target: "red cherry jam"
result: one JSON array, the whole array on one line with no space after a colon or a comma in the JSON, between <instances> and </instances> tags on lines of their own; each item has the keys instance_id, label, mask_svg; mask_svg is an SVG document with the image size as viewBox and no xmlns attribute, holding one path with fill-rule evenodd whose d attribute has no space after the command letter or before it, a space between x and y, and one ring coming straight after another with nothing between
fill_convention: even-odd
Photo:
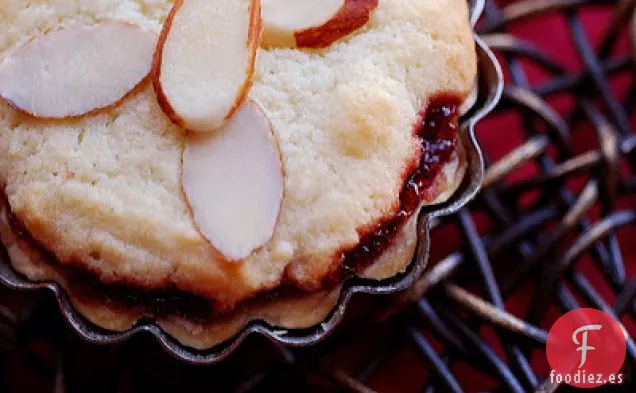
<instances>
[{"instance_id":1,"label":"red cherry jam","mask_svg":"<svg viewBox=\"0 0 636 393\"><path fill-rule=\"evenodd\" d=\"M445 166L451 159L457 147L458 139L459 110L461 103L460 98L449 96L438 96L430 101L426 109L422 113L415 131L420 141L421 157L417 166L408 178L400 195L400 207L396 215L389 219L380 222L376 229L362 235L361 241L357 247L342 254L347 270L358 271L373 262L386 250L393 244L400 229L406 224L416 211L422 202L434 200L439 192L435 187L435 180Z\"/></svg>"}]
</instances>

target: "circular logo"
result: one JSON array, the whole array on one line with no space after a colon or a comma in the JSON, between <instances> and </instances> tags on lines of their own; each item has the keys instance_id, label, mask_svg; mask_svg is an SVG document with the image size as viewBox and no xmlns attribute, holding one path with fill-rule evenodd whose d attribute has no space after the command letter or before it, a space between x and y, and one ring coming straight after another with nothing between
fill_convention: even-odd
<instances>
[{"instance_id":1,"label":"circular logo","mask_svg":"<svg viewBox=\"0 0 636 393\"><path fill-rule=\"evenodd\" d=\"M607 314L599 310L586 308L572 311L559 318L550 330L547 341L547 358L552 370L549 378L552 383L565 383L578 388L592 388L607 384L622 384L623 376L620 372L625 360L626 352L626 340L623 330L616 320Z\"/></svg>"}]
</instances>

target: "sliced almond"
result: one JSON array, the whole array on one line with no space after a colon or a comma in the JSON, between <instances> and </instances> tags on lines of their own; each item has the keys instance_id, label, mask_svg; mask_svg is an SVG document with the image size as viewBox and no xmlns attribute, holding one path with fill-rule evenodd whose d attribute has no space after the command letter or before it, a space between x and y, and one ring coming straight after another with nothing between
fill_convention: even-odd
<instances>
[{"instance_id":1,"label":"sliced almond","mask_svg":"<svg viewBox=\"0 0 636 393\"><path fill-rule=\"evenodd\" d=\"M91 26L80 26L59 30L37 37L5 58L0 65L0 96L17 109L37 117L57 119L80 116L117 103L147 77L151 69L153 54L157 39L155 35L134 25L116 22L109 22Z\"/></svg>"},{"instance_id":2,"label":"sliced almond","mask_svg":"<svg viewBox=\"0 0 636 393\"><path fill-rule=\"evenodd\" d=\"M199 132L211 132L222 126L245 100L251 86L254 73L256 54L261 42L262 26L260 0L177 0L160 37L154 63L153 80L160 104L167 115L177 124L189 130Z\"/></svg>"},{"instance_id":3,"label":"sliced almond","mask_svg":"<svg viewBox=\"0 0 636 393\"><path fill-rule=\"evenodd\" d=\"M201 233L211 245L229 260L241 260L251 255L255 250L269 242L273 235L279 216L283 195L284 179L280 153L269 122L260 107L253 102L249 101L242 106L225 126L213 133L204 134L188 133L183 159L182 185L192 211L195 222Z\"/></svg>"},{"instance_id":4,"label":"sliced almond","mask_svg":"<svg viewBox=\"0 0 636 393\"><path fill-rule=\"evenodd\" d=\"M321 48L330 46L334 42L347 36L358 30L368 22L373 11L377 8L379 0L263 0L263 15L264 25L263 44L267 46L289 47Z\"/></svg>"}]
</instances>

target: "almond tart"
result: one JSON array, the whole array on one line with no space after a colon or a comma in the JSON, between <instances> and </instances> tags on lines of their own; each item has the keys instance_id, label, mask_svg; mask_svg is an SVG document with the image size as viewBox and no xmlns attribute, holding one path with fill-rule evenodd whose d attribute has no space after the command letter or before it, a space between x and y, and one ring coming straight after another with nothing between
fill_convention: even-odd
<instances>
[{"instance_id":1,"label":"almond tart","mask_svg":"<svg viewBox=\"0 0 636 393\"><path fill-rule=\"evenodd\" d=\"M250 320L259 319L287 329L304 328L321 322L336 304L343 280L351 274L381 281L406 270L416 249L416 214L422 206L445 202L457 189L466 172L466 158L458 133L459 109L476 79L476 52L465 0L157 0L39 0L0 3L0 185L3 191L0 213L0 236L15 270L34 282L56 282L66 289L77 311L106 330L125 331L141 319L150 318L185 345L206 349L229 338Z\"/></svg>"}]
</instances>

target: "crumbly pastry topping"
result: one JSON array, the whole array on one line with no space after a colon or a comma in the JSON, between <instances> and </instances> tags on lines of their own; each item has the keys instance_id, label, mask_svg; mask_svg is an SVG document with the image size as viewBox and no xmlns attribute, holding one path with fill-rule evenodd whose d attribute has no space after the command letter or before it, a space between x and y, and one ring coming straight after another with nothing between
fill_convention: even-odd
<instances>
[{"instance_id":1,"label":"crumbly pastry topping","mask_svg":"<svg viewBox=\"0 0 636 393\"><path fill-rule=\"evenodd\" d=\"M316 5L299 8L297 22L281 19L279 9L292 1L274 0L256 0L226 0L221 7L208 6L218 1L188 0L176 2L156 0L35 0L0 3L0 94L7 102L0 102L0 177L13 213L35 239L53 253L60 263L80 267L98 276L105 283L130 285L148 290L176 289L214 300L225 308L286 281L307 289L315 289L343 263L341 251L356 248L366 231L398 213L404 183L423 152L416 130L423 110L440 91L462 95L470 89L476 73L476 60L465 0L326 1L324 13L305 13ZM146 73L143 60L129 66L123 74L130 76L122 88L91 94L82 103L91 105L55 108L56 116L37 116L36 109L61 100L24 94L25 83L2 89L17 78L2 78L3 64L16 59L32 65L42 50L20 58L20 51L43 37L119 24L159 36L151 75L123 98L121 91ZM94 70L83 67L81 55L61 69L58 62L44 70L30 89L41 92L43 79L58 76L66 78L54 92L88 94L82 77L99 87ZM223 145L237 150L226 158L204 162L199 158ZM199 83L209 87L205 92L186 99L194 105L186 108L179 101ZM251 126L258 143L231 130L239 124ZM208 23L223 16L234 22L231 30ZM105 73L103 87L118 87L114 74ZM334 30L349 18L353 23L334 40ZM243 215L240 206L268 213ZM252 157L260 157L256 169L244 165ZM261 40L261 24L270 37L266 46ZM311 30L313 45L298 38ZM205 46L219 36L224 45ZM210 176L197 168L212 164ZM184 15L207 17L192 23ZM95 63L103 53L85 55ZM218 62L209 73L202 65ZM18 90L23 101L9 99ZM208 197L217 210L205 208ZM237 180L217 175L232 172ZM350 7L354 2L365 6L357 10ZM44 44L47 53L60 53ZM71 37L79 43L86 35ZM172 9L172 24L165 24Z\"/></svg>"}]
</instances>

